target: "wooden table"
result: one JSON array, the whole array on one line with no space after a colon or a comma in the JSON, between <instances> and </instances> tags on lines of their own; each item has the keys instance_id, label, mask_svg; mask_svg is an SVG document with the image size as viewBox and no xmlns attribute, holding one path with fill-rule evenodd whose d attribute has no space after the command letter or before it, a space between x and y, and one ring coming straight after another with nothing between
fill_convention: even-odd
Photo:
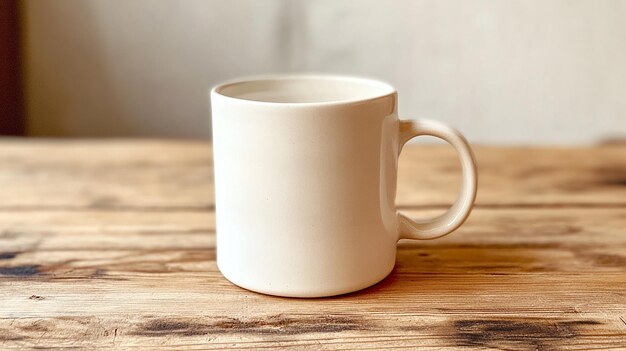
<instances>
[{"instance_id":1,"label":"wooden table","mask_svg":"<svg viewBox=\"0 0 626 351\"><path fill-rule=\"evenodd\" d=\"M318 350L443 348L447 349L484 348L515 350L626 349L626 145L589 148L475 148L480 167L480 185L477 206L467 223L455 234L435 241L399 243L396 270L382 283L354 294L322 299L294 299L265 296L234 287L219 274L215 262L214 211L210 144L202 142L156 141L57 141L6 139L0 141L0 349L52 347L62 348L169 349L274 349L278 347ZM397 203L403 210L416 215L430 215L443 211L453 200L460 181L458 162L451 149L441 146L409 146L402 155Z\"/></svg>"}]
</instances>

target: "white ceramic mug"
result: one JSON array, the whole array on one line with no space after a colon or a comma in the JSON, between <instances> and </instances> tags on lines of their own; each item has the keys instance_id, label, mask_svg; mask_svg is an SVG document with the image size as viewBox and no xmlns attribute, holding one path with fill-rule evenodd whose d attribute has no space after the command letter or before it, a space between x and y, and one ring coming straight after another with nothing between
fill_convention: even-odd
<instances>
[{"instance_id":1,"label":"white ceramic mug","mask_svg":"<svg viewBox=\"0 0 626 351\"><path fill-rule=\"evenodd\" d=\"M401 239L432 239L448 234L460 226L471 212L477 189L477 172L472 152L465 138L452 128L432 120L400 120L397 115L397 92L387 83L366 79L336 76L274 76L228 82L211 90L216 201L217 264L224 276L233 283L248 289L267 294L296 297L319 297L348 293L371 286L386 277L394 267L397 241ZM454 205L444 214L436 218L413 220L395 211L398 156L402 147L409 139L421 135L440 137L455 147L461 160L463 177L461 193Z\"/></svg>"}]
</instances>

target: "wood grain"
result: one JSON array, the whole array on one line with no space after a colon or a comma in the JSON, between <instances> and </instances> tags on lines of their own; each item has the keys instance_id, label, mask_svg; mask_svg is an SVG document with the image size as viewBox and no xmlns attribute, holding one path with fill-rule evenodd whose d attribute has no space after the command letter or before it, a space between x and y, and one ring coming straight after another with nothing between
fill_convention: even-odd
<instances>
[{"instance_id":1,"label":"wood grain","mask_svg":"<svg viewBox=\"0 0 626 351\"><path fill-rule=\"evenodd\" d=\"M397 265L391 275L381 283L357 293L322 299L286 299L258 294L235 287L221 276L215 263L215 221L212 203L210 169L210 146L201 142L119 141L26 142L7 141L0 143L0 179L0 349L35 348L86 349L277 349L307 350L394 349L470 349L551 350L626 349L626 184L621 184L624 147L550 150L479 148L481 176L480 204L460 231L443 239L422 242L402 241L398 244ZM456 160L447 149L435 147L409 147L403 155L400 185L403 211L415 216L430 216L439 212L454 196L448 185L456 180Z\"/></svg>"}]
</instances>

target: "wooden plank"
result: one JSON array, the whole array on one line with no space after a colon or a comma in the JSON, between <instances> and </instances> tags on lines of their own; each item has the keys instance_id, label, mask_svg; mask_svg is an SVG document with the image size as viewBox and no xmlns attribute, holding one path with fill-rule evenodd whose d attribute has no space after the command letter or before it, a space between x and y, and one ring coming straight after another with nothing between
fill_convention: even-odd
<instances>
[{"instance_id":1,"label":"wooden plank","mask_svg":"<svg viewBox=\"0 0 626 351\"><path fill-rule=\"evenodd\" d=\"M0 247L4 251L22 251L44 252L58 250L92 250L96 251L117 250L147 250L168 249L173 250L182 249L207 248L214 242L215 220L214 212L186 211L163 212L90 210L91 211L0 211Z\"/></svg>"},{"instance_id":2,"label":"wooden plank","mask_svg":"<svg viewBox=\"0 0 626 351\"><path fill-rule=\"evenodd\" d=\"M0 208L22 210L88 208L166 210L207 210L214 207L213 198L211 146L207 143L195 141L48 141L28 142L3 139L0 143L0 191L2 195ZM478 206L490 207L507 206L626 206L626 147L622 145L591 148L513 148L475 147L480 169ZM397 203L401 207L446 207L453 201L460 183L459 164L450 147L409 145L401 155Z\"/></svg>"},{"instance_id":3,"label":"wooden plank","mask_svg":"<svg viewBox=\"0 0 626 351\"><path fill-rule=\"evenodd\" d=\"M321 299L287 299L255 294L232 285L220 275L215 262L215 226L210 145L202 142L122 141L49 141L26 142L0 140L0 315L0 349L20 348L213 349L318 349L331 350L362 349L477 349L538 350L626 349L626 204L625 147L602 147L587 149L476 148L482 176L477 210L457 233L441 240L422 242L403 241L398 245L397 266L390 276L375 287L343 296ZM431 216L444 210L455 194L454 184L459 181L458 166L453 151L445 147L407 147L400 161L398 204L411 216Z\"/></svg>"},{"instance_id":4,"label":"wooden plank","mask_svg":"<svg viewBox=\"0 0 626 351\"><path fill-rule=\"evenodd\" d=\"M567 206L586 206L609 205L622 206L626 204L626 147L622 145L591 148L530 148L474 147L479 169L479 188L476 205L489 207L508 206L546 206L550 207ZM430 147L410 146L403 150L400 158L397 200L399 206L447 205L453 202L460 185L460 166L453 150L447 147Z\"/></svg>"},{"instance_id":5,"label":"wooden plank","mask_svg":"<svg viewBox=\"0 0 626 351\"><path fill-rule=\"evenodd\" d=\"M285 299L253 293L232 285L220 275L215 264L214 217L212 212L192 211L171 212L90 210L86 211L0 211L0 344L2 348L47 346L88 348L113 347L117 348L244 349L274 348L339 350L354 349L481 348L517 350L619 348L626 346L626 234L626 208L557 208L551 209L479 208L458 232L441 240L422 242L400 242L395 272L380 284L357 293L325 299ZM439 210L409 211L413 215L430 215Z\"/></svg>"},{"instance_id":6,"label":"wooden plank","mask_svg":"<svg viewBox=\"0 0 626 351\"><path fill-rule=\"evenodd\" d=\"M65 209L100 208L118 209L133 208L147 208L151 210L179 208L205 210L213 208L213 197L211 149L209 143L197 142L127 141L112 141L48 140L39 139L35 142L5 140L0 142L0 192L2 196L0 208L20 210L60 208Z\"/></svg>"},{"instance_id":7,"label":"wooden plank","mask_svg":"<svg viewBox=\"0 0 626 351\"><path fill-rule=\"evenodd\" d=\"M390 313L381 315L324 314L312 309L312 314L302 313L253 316L242 318L210 315L187 317L148 317L129 314L119 318L109 315L76 317L17 319L0 320L0 325L9 325L16 333L5 332L5 346L26 348L47 347L90 349L98 348L131 349L251 350L284 348L290 350L376 350L391 349L414 350L418 348L452 349L537 350L595 350L602 349L623 350L624 338L620 331L620 321L601 323L594 319L571 316L558 316L541 318L525 317L507 317L455 316L411 315ZM31 302L42 304L46 300ZM170 301L161 301L164 305Z\"/></svg>"}]
</instances>

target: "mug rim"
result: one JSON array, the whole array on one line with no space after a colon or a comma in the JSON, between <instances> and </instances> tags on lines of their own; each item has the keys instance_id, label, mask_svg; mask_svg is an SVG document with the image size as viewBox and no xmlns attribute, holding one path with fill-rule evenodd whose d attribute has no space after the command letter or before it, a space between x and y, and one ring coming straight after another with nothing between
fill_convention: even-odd
<instances>
[{"instance_id":1,"label":"mug rim","mask_svg":"<svg viewBox=\"0 0 626 351\"><path fill-rule=\"evenodd\" d=\"M369 102L385 98L396 95L397 91L392 85L381 80L363 77L343 75L325 74L268 74L243 77L225 81L213 87L210 91L211 97L220 96L218 97L240 103L263 106L275 106L273 107L286 106L295 107L328 106L357 104ZM347 82L379 88L381 90L375 94L357 98L339 99L324 101L290 102L283 102L255 100L232 96L223 93L223 90L229 87L263 81L285 81L288 80L319 80L329 82Z\"/></svg>"}]
</instances>

